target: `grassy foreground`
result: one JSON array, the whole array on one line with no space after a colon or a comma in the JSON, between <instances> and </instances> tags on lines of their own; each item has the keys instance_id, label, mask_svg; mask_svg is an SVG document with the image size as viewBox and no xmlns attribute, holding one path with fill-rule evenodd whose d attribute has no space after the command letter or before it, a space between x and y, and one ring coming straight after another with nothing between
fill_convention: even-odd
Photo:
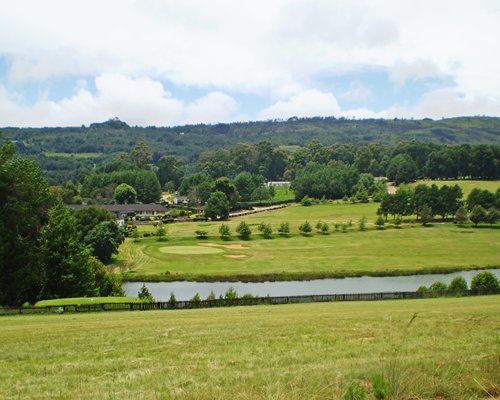
<instances>
[{"instance_id":1,"label":"grassy foreground","mask_svg":"<svg viewBox=\"0 0 500 400\"><path fill-rule=\"evenodd\" d=\"M327 303L192 310L24 316L2 317L0 333L0 398L150 399L338 399L347 385L355 379L370 392L374 374L382 374L391 387L391 399L484 399L500 395L500 345L498 328L500 324L500 295L470 298L447 298L400 301L342 303Z\"/></svg>"}]
</instances>

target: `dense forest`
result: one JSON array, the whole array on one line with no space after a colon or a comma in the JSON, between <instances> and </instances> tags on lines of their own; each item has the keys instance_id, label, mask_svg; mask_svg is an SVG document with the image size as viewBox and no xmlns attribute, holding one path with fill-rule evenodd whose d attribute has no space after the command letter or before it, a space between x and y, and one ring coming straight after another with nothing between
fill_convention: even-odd
<instances>
[{"instance_id":1,"label":"dense forest","mask_svg":"<svg viewBox=\"0 0 500 400\"><path fill-rule=\"evenodd\" d=\"M174 156L184 164L187 171L196 171L195 166L207 158L206 154L221 149L236 148L239 143L269 143L272 148L278 147L287 155L314 142L327 148L342 145L347 149L357 147L361 144L373 144L393 148L401 143L416 142L432 145L476 144L500 144L500 119L487 117L466 117L438 120L386 120L378 119L356 120L330 117L329 118L291 118L285 121L280 120L208 125L203 124L177 127L132 127L117 119L82 127L30 128L1 128L3 137L14 142L21 154L37 160L50 184L62 184L69 180L79 180L118 153L128 153L139 142L143 142L152 150L152 161L156 166L162 156ZM282 173L277 172L270 176L263 175L267 179L278 179Z\"/></svg>"}]
</instances>

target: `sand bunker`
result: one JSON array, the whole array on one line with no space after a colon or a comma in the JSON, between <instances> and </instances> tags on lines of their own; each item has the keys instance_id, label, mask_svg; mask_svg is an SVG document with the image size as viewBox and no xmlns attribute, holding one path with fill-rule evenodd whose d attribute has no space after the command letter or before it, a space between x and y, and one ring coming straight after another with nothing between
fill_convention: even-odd
<instances>
[{"instance_id":1,"label":"sand bunker","mask_svg":"<svg viewBox=\"0 0 500 400\"><path fill-rule=\"evenodd\" d=\"M214 254L221 253L225 250L218 248L205 247L195 246L167 246L159 248L159 252L170 254L185 255L199 255Z\"/></svg>"},{"instance_id":2,"label":"sand bunker","mask_svg":"<svg viewBox=\"0 0 500 400\"><path fill-rule=\"evenodd\" d=\"M240 244L221 244L206 242L199 242L198 245L210 247L221 247L229 249L238 250L245 249L248 247L245 247Z\"/></svg>"},{"instance_id":3,"label":"sand bunker","mask_svg":"<svg viewBox=\"0 0 500 400\"><path fill-rule=\"evenodd\" d=\"M238 254L239 255L229 254L225 254L224 257L235 259L239 259L247 257L246 255Z\"/></svg>"}]
</instances>

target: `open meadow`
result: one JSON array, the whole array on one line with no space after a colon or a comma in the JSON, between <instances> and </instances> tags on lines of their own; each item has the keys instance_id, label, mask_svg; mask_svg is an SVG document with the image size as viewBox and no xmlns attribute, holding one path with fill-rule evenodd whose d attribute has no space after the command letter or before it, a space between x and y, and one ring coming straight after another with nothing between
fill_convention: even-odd
<instances>
[{"instance_id":1,"label":"open meadow","mask_svg":"<svg viewBox=\"0 0 500 400\"><path fill-rule=\"evenodd\" d=\"M271 279L294 279L370 275L391 275L432 272L440 272L481 267L498 267L500 263L500 228L486 226L478 228L461 227L451 223L435 223L428 227L413 223L405 224L400 228L389 227L382 230L375 229L373 224L378 203L354 204L338 203L334 202L307 207L296 204L282 209L235 218L227 222L232 232L231 240L225 242L219 238L218 230L222 222L199 222L168 224L166 240L158 241L156 237L142 238L135 242L128 238L122 246L115 266L125 274L125 280L171 280L188 279L207 280L222 279L226 280L237 279L255 281ZM254 231L250 240L241 240L236 236L235 227L242 221L247 222ZM257 230L259 223L271 224L274 232L272 239L263 239ZM298 226L307 220L313 225L313 233L309 236L299 235ZM281 222L289 222L291 231L289 237L280 236L277 231ZM317 233L314 227L319 220L330 225L330 234ZM358 230L358 221L363 216L368 216L367 230L363 231ZM335 229L335 224L348 224L350 220L354 224L344 232ZM207 239L196 239L196 230L206 230L208 235ZM139 227L142 232L155 230L153 225Z\"/></svg>"},{"instance_id":2,"label":"open meadow","mask_svg":"<svg viewBox=\"0 0 500 400\"><path fill-rule=\"evenodd\" d=\"M373 400L372 378L378 373L389 386L391 399L479 399L494 398L500 394L500 346L498 337L500 322L500 296L341 303L325 303L188 310L18 316L0 317L0 398L147 399L339 399L343 390L355 381L368 391Z\"/></svg>"}]
</instances>

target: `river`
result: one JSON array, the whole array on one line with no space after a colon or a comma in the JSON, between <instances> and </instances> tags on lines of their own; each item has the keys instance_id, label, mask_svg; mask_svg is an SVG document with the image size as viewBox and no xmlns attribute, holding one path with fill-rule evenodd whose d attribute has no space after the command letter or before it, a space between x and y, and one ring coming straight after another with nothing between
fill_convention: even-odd
<instances>
[{"instance_id":1,"label":"river","mask_svg":"<svg viewBox=\"0 0 500 400\"><path fill-rule=\"evenodd\" d=\"M400 276L378 277L365 276L361 277L337 279L322 279L306 281L243 282L192 282L186 281L164 282L145 282L147 287L157 301L168 301L171 292L175 294L177 300L190 300L197 292L203 300L213 291L216 296L223 295L232 286L240 296L247 293L257 296L282 296L328 294L367 293L380 292L414 291L421 285L428 286L436 281L442 281L448 284L455 276L462 276L470 284L472 277L481 271L475 270L469 270L446 274L435 274ZM144 282L124 282L123 287L127 296L136 296ZM488 269L493 273L500 279L500 269Z\"/></svg>"}]
</instances>

